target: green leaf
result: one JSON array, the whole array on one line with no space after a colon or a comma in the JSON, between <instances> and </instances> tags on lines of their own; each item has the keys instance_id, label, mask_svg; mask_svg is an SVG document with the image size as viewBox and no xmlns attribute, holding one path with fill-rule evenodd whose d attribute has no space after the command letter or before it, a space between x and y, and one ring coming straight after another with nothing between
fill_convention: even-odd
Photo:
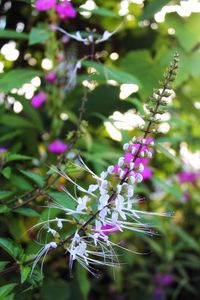
<instances>
[{"instance_id":1,"label":"green leaf","mask_svg":"<svg viewBox=\"0 0 200 300\"><path fill-rule=\"evenodd\" d=\"M22 284L26 281L31 270L31 267L29 266L25 266L21 265L20 268L21 280L21 284Z\"/></svg>"},{"instance_id":2,"label":"green leaf","mask_svg":"<svg viewBox=\"0 0 200 300\"><path fill-rule=\"evenodd\" d=\"M12 114L5 114L1 116L0 123L1 124L5 125L9 127L20 128L27 128L34 127L34 124L25 119L20 116L19 116Z\"/></svg>"},{"instance_id":3,"label":"green leaf","mask_svg":"<svg viewBox=\"0 0 200 300\"><path fill-rule=\"evenodd\" d=\"M11 172L11 168L9 167L5 167L1 172L4 177L8 179L10 178Z\"/></svg>"},{"instance_id":4,"label":"green leaf","mask_svg":"<svg viewBox=\"0 0 200 300\"><path fill-rule=\"evenodd\" d=\"M125 55L120 64L122 69L128 72L138 79L142 86L141 87L138 92L143 98L146 98L152 94L154 88L158 86L158 82L162 77L162 70L157 63L156 65L155 62L151 56L149 51L147 50L135 50L137 51L132 51Z\"/></svg>"},{"instance_id":5,"label":"green leaf","mask_svg":"<svg viewBox=\"0 0 200 300\"><path fill-rule=\"evenodd\" d=\"M11 283L0 287L0 299L3 299L1 300L5 299L5 297L9 295L9 294L14 288L17 284L13 283Z\"/></svg>"},{"instance_id":6,"label":"green leaf","mask_svg":"<svg viewBox=\"0 0 200 300\"><path fill-rule=\"evenodd\" d=\"M37 128L39 132L43 132L44 131L43 122L42 124L42 119L38 111L31 105L30 101L27 101L27 99L22 99L21 97L20 101L23 106L23 110L24 114L28 117L28 119L32 120L33 124L34 124L35 128Z\"/></svg>"},{"instance_id":7,"label":"green leaf","mask_svg":"<svg viewBox=\"0 0 200 300\"><path fill-rule=\"evenodd\" d=\"M199 252L200 250L200 246L197 240L191 236L191 235L175 224L172 225L174 226L171 226L172 231L176 233L185 243L189 247Z\"/></svg>"},{"instance_id":8,"label":"green leaf","mask_svg":"<svg viewBox=\"0 0 200 300\"><path fill-rule=\"evenodd\" d=\"M22 32L18 32L11 30L0 30L0 38L11 39L16 39L27 40L28 38L28 34Z\"/></svg>"},{"instance_id":9,"label":"green leaf","mask_svg":"<svg viewBox=\"0 0 200 300\"><path fill-rule=\"evenodd\" d=\"M13 130L6 133L7 134L2 134L0 138L0 142L7 141L10 139L14 138L14 137L22 135L23 131L24 130Z\"/></svg>"},{"instance_id":10,"label":"green leaf","mask_svg":"<svg viewBox=\"0 0 200 300\"><path fill-rule=\"evenodd\" d=\"M95 15L99 15L101 16L108 17L119 18L119 15L118 15L112 11L104 7L99 7L97 8L96 8L92 10L90 10L82 8L78 9L78 11L83 12L87 12L91 13Z\"/></svg>"},{"instance_id":11,"label":"green leaf","mask_svg":"<svg viewBox=\"0 0 200 300\"><path fill-rule=\"evenodd\" d=\"M9 153L7 157L7 161L9 162L12 161L27 160L31 160L34 158L25 155L19 154L13 154Z\"/></svg>"},{"instance_id":12,"label":"green leaf","mask_svg":"<svg viewBox=\"0 0 200 300\"><path fill-rule=\"evenodd\" d=\"M30 208L28 208L20 207L22 208L18 208L13 211L15 212L28 217L37 217L41 215L36 211Z\"/></svg>"},{"instance_id":13,"label":"green leaf","mask_svg":"<svg viewBox=\"0 0 200 300\"><path fill-rule=\"evenodd\" d=\"M23 255L24 251L20 244L15 243L15 242L10 239L2 238L0 238L0 247L4 249L9 255L13 257L13 259L17 260L17 261L21 259Z\"/></svg>"},{"instance_id":14,"label":"green leaf","mask_svg":"<svg viewBox=\"0 0 200 300\"><path fill-rule=\"evenodd\" d=\"M199 36L200 29L199 14L197 13L198 14L193 13L190 17L186 18L184 18L175 13L167 14L165 23L168 27L176 29L175 30L175 35L177 38L181 46L186 52L190 52L200 41Z\"/></svg>"},{"instance_id":15,"label":"green leaf","mask_svg":"<svg viewBox=\"0 0 200 300\"><path fill-rule=\"evenodd\" d=\"M150 0L152 1L149 1L147 5L145 7L144 11L140 17L139 16L139 21L141 21L152 18L154 15L156 13L161 10L163 6L165 6L168 2L169 4L170 0L158 0L160 1L154 0Z\"/></svg>"},{"instance_id":16,"label":"green leaf","mask_svg":"<svg viewBox=\"0 0 200 300\"><path fill-rule=\"evenodd\" d=\"M11 209L6 205L0 205L0 215L2 213L6 213L10 211Z\"/></svg>"},{"instance_id":17,"label":"green leaf","mask_svg":"<svg viewBox=\"0 0 200 300\"><path fill-rule=\"evenodd\" d=\"M44 178L40 175L36 173L28 171L21 170L20 172L26 176L27 177L34 181L39 187L43 187L45 183L45 182Z\"/></svg>"},{"instance_id":18,"label":"green leaf","mask_svg":"<svg viewBox=\"0 0 200 300\"><path fill-rule=\"evenodd\" d=\"M176 156L172 155L168 150L169 149L164 148L161 144L157 143L156 142L156 146L157 150L158 150L167 157L173 161L174 161L174 162L177 166L181 166L182 163L181 163L180 159Z\"/></svg>"},{"instance_id":19,"label":"green leaf","mask_svg":"<svg viewBox=\"0 0 200 300\"><path fill-rule=\"evenodd\" d=\"M76 202L65 193L63 192L51 192L47 194L52 198L54 202L66 208L74 210L76 206Z\"/></svg>"},{"instance_id":20,"label":"green leaf","mask_svg":"<svg viewBox=\"0 0 200 300\"><path fill-rule=\"evenodd\" d=\"M6 266L9 262L10 261L0 261L0 271L3 271Z\"/></svg>"},{"instance_id":21,"label":"green leaf","mask_svg":"<svg viewBox=\"0 0 200 300\"><path fill-rule=\"evenodd\" d=\"M106 81L111 79L121 83L127 83L125 84L132 83L140 85L140 83L138 79L131 74L120 70L121 69L115 69L111 67L106 66L102 64L90 61L83 60L82 64L87 67L92 67L96 69L98 73L104 77Z\"/></svg>"},{"instance_id":22,"label":"green leaf","mask_svg":"<svg viewBox=\"0 0 200 300\"><path fill-rule=\"evenodd\" d=\"M30 33L29 38L29 45L33 45L38 43L42 43L50 38L51 33L49 29L47 28L33 27Z\"/></svg>"},{"instance_id":23,"label":"green leaf","mask_svg":"<svg viewBox=\"0 0 200 300\"><path fill-rule=\"evenodd\" d=\"M9 191L0 191L0 200L5 199L3 198L11 197L9 196L13 195L13 192Z\"/></svg>"},{"instance_id":24,"label":"green leaf","mask_svg":"<svg viewBox=\"0 0 200 300\"><path fill-rule=\"evenodd\" d=\"M40 71L26 68L27 69L15 69L11 70L0 76L0 87L1 91L6 93L10 92L13 88L19 88L24 84L29 82L35 77L40 75L41 73Z\"/></svg>"},{"instance_id":25,"label":"green leaf","mask_svg":"<svg viewBox=\"0 0 200 300\"><path fill-rule=\"evenodd\" d=\"M56 278L52 279L48 278L44 281L44 284L41 290L42 290L41 295L42 293L42 299L47 300L52 300L57 299L61 300L76 299L70 297L70 292L69 283L65 280L60 279Z\"/></svg>"},{"instance_id":26,"label":"green leaf","mask_svg":"<svg viewBox=\"0 0 200 300\"><path fill-rule=\"evenodd\" d=\"M88 272L79 264L77 264L76 267L76 277L78 281L80 290L81 290L83 297L84 300L87 300L88 298L89 293L91 285L90 286L90 281L88 277Z\"/></svg>"}]
</instances>

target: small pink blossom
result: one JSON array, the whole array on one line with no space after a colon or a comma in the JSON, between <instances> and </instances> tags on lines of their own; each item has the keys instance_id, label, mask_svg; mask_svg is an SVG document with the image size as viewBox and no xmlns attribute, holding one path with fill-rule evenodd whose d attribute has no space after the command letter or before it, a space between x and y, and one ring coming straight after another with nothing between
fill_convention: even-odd
<instances>
[{"instance_id":1,"label":"small pink blossom","mask_svg":"<svg viewBox=\"0 0 200 300\"><path fill-rule=\"evenodd\" d=\"M65 1L60 3L56 5L56 11L60 18L60 19L65 20L69 18L75 18L76 16L76 11L73 7L72 5L69 1L65 0Z\"/></svg>"},{"instance_id":2,"label":"small pink blossom","mask_svg":"<svg viewBox=\"0 0 200 300\"><path fill-rule=\"evenodd\" d=\"M36 9L39 11L43 11L48 10L54 7L55 7L56 3L56 0L36 0L35 5Z\"/></svg>"},{"instance_id":3,"label":"small pink blossom","mask_svg":"<svg viewBox=\"0 0 200 300\"><path fill-rule=\"evenodd\" d=\"M61 141L62 140L57 139L55 140L51 143L48 146L49 153L50 152L56 154L61 154L67 151L68 147L69 146Z\"/></svg>"},{"instance_id":4,"label":"small pink blossom","mask_svg":"<svg viewBox=\"0 0 200 300\"><path fill-rule=\"evenodd\" d=\"M45 80L51 83L54 83L55 82L57 78L57 74L55 72L51 71L49 72L45 75Z\"/></svg>"},{"instance_id":5,"label":"small pink blossom","mask_svg":"<svg viewBox=\"0 0 200 300\"><path fill-rule=\"evenodd\" d=\"M118 232L119 230L119 229L116 225L112 224L104 224L106 225L102 225L101 228L101 232L105 235L110 235L111 233Z\"/></svg>"},{"instance_id":6,"label":"small pink blossom","mask_svg":"<svg viewBox=\"0 0 200 300\"><path fill-rule=\"evenodd\" d=\"M32 100L31 101L32 106L34 106L36 108L40 108L46 100L47 96L42 90L41 92L40 92L33 96Z\"/></svg>"}]
</instances>

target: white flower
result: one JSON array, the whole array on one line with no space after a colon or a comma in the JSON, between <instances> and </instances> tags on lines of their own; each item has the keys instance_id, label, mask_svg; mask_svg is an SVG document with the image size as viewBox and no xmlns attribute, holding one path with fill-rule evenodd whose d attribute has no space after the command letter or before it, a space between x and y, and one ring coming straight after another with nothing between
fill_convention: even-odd
<instances>
[{"instance_id":1,"label":"white flower","mask_svg":"<svg viewBox=\"0 0 200 300\"><path fill-rule=\"evenodd\" d=\"M141 162L138 167L139 172L141 172L141 174L144 170L144 166Z\"/></svg>"},{"instance_id":2,"label":"white flower","mask_svg":"<svg viewBox=\"0 0 200 300\"><path fill-rule=\"evenodd\" d=\"M108 174L112 174L114 170L114 166L112 165L108 167L107 170Z\"/></svg>"},{"instance_id":3,"label":"white flower","mask_svg":"<svg viewBox=\"0 0 200 300\"><path fill-rule=\"evenodd\" d=\"M90 199L88 196L84 196L84 197L81 198L80 196L78 199L78 204L76 210L77 212L81 212L87 208L87 202L91 200Z\"/></svg>"},{"instance_id":4,"label":"white flower","mask_svg":"<svg viewBox=\"0 0 200 300\"><path fill-rule=\"evenodd\" d=\"M55 230L49 227L47 231L49 233L50 233L55 237L57 233Z\"/></svg>"},{"instance_id":5,"label":"white flower","mask_svg":"<svg viewBox=\"0 0 200 300\"><path fill-rule=\"evenodd\" d=\"M57 218L56 217L57 223L58 228L62 229L63 226L62 221L61 219Z\"/></svg>"},{"instance_id":6,"label":"white flower","mask_svg":"<svg viewBox=\"0 0 200 300\"><path fill-rule=\"evenodd\" d=\"M120 157L118 161L118 166L121 167L124 165L124 161L125 161L124 157Z\"/></svg>"},{"instance_id":7,"label":"white flower","mask_svg":"<svg viewBox=\"0 0 200 300\"><path fill-rule=\"evenodd\" d=\"M89 193L93 192L97 190L99 186L96 184L93 184L89 185L88 191Z\"/></svg>"},{"instance_id":8,"label":"white flower","mask_svg":"<svg viewBox=\"0 0 200 300\"><path fill-rule=\"evenodd\" d=\"M141 183L143 181L143 177L139 172L136 177L136 181L137 183Z\"/></svg>"},{"instance_id":9,"label":"white flower","mask_svg":"<svg viewBox=\"0 0 200 300\"><path fill-rule=\"evenodd\" d=\"M128 144L130 143L125 143L123 146L123 150L126 151L128 150L130 145Z\"/></svg>"},{"instance_id":10,"label":"white flower","mask_svg":"<svg viewBox=\"0 0 200 300\"><path fill-rule=\"evenodd\" d=\"M98 210L100 210L104 207L107 206L108 202L108 201L110 197L108 194L104 194L100 196L98 203Z\"/></svg>"}]
</instances>

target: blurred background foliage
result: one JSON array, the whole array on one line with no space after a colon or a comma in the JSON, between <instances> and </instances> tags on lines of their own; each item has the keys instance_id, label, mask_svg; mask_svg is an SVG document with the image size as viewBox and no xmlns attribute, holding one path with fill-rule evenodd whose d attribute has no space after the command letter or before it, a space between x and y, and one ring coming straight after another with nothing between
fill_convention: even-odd
<instances>
[{"instance_id":1,"label":"blurred background foliage","mask_svg":"<svg viewBox=\"0 0 200 300\"><path fill-rule=\"evenodd\" d=\"M15 261L21 265L20 270L7 273L1 277L0 299L31 299L52 300L56 298L60 300L83 299L143 300L164 299L199 299L200 265L200 228L199 183L200 161L199 138L200 100L200 2L193 0L183 1L153 0L145 1L139 0L71 1L78 12L76 18L60 22L53 13L36 11L29 1L1 1L0 12L0 144L1 189L0 193L1 247L1 260L0 267L2 271ZM29 277L31 267L22 264L38 251L38 246L35 242L37 232L27 230L39 221L47 219L49 211L44 206L48 199L47 195L39 192L42 187L48 192L54 192L53 197L62 202L61 188L69 184L61 178L54 180L54 175L46 177L51 164L55 164L58 159L55 154L48 151L48 145L56 139L60 139L69 145L73 139L73 146L64 158L68 159L79 153L95 172L100 172L110 164L114 164L122 153L121 146L134 135L141 135L139 127L143 121L138 115L144 113L146 100L157 86L165 68L176 50L180 53L180 69L175 85L175 96L164 116L155 137L157 150L151 163L153 176L144 182L137 191L138 195L143 196L146 200L140 207L153 211L169 211L174 213L172 218L155 218L153 222L158 228L159 234L156 238L128 232L113 235L114 240L120 240L128 248L147 255L137 255L127 252L122 253L122 266L114 272L106 268L101 270L101 279L92 278L84 269L76 265L73 279L69 279L67 258L61 251L57 250L46 258L43 277L39 268ZM59 23L60 27L71 33L80 31L83 36L94 30L98 38L105 31L113 32L121 23L119 30L107 41L92 47L75 41L52 29L49 24ZM45 103L39 110L31 105L32 96L40 91L44 91L48 97ZM68 165L67 169L76 180L82 180L84 187L91 183L91 178L86 173L75 170ZM58 78L55 84L50 83L43 78L50 69L56 72ZM77 121L83 101L86 105L82 122ZM78 60L83 65L74 72ZM38 197L30 200L36 191ZM50 212L56 216L59 212L55 210Z\"/></svg>"}]
</instances>

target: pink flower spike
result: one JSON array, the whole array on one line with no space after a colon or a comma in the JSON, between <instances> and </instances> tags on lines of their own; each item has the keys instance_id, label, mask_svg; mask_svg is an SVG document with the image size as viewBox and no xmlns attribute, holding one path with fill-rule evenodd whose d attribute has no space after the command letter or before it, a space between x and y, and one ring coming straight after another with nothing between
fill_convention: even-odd
<instances>
[{"instance_id":1,"label":"pink flower spike","mask_svg":"<svg viewBox=\"0 0 200 300\"><path fill-rule=\"evenodd\" d=\"M40 92L34 96L33 97L31 101L32 106L36 108L40 108L46 100L47 96L42 90L41 92Z\"/></svg>"},{"instance_id":2,"label":"pink flower spike","mask_svg":"<svg viewBox=\"0 0 200 300\"><path fill-rule=\"evenodd\" d=\"M55 140L51 143L48 146L49 153L50 152L56 154L61 154L67 151L68 147L69 146L61 141L62 140L57 139Z\"/></svg>"},{"instance_id":3,"label":"pink flower spike","mask_svg":"<svg viewBox=\"0 0 200 300\"><path fill-rule=\"evenodd\" d=\"M54 7L55 7L56 3L56 0L36 0L35 6L38 11L43 11L48 10Z\"/></svg>"},{"instance_id":4,"label":"pink flower spike","mask_svg":"<svg viewBox=\"0 0 200 300\"><path fill-rule=\"evenodd\" d=\"M51 83L54 83L55 82L57 78L57 74L55 72L51 71L49 72L45 75L45 80Z\"/></svg>"},{"instance_id":5,"label":"pink flower spike","mask_svg":"<svg viewBox=\"0 0 200 300\"><path fill-rule=\"evenodd\" d=\"M70 2L66 0L66 1L60 3L56 5L56 11L60 18L60 19L65 20L69 18L75 18L76 16L76 10L75 10Z\"/></svg>"}]
</instances>

